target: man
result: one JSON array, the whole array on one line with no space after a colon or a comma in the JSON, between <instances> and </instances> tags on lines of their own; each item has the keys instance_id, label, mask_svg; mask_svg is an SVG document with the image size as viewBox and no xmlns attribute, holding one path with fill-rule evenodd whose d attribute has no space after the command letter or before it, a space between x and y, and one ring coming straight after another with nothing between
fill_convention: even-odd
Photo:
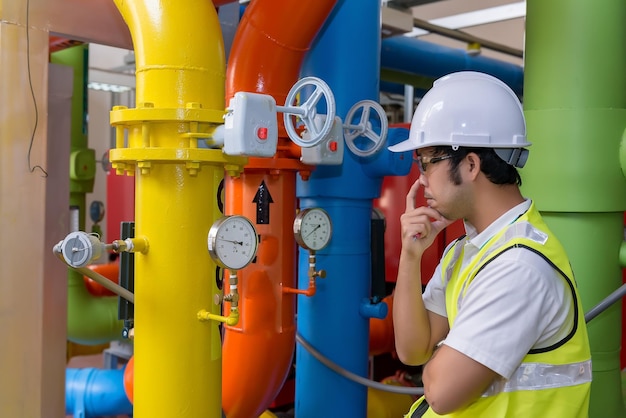
<instances>
[{"instance_id":1,"label":"man","mask_svg":"<svg viewBox=\"0 0 626 418\"><path fill-rule=\"evenodd\" d=\"M423 377L425 396L414 404L407 417L426 417L587 418L591 378L591 358L584 316L570 264L563 247L546 225L533 202L520 193L521 179L516 168L525 165L528 154L523 109L513 91L496 78L478 72L460 72L441 77L423 98L415 111L408 140L388 148L395 152L415 151L421 175L408 192L405 213L401 216L402 244L393 308L396 349L400 359L410 365L424 364ZM420 262L424 253L441 230L458 218L464 221L466 234L447 247L434 274L422 294ZM416 194L423 192L428 206L415 207Z\"/></svg>"}]
</instances>

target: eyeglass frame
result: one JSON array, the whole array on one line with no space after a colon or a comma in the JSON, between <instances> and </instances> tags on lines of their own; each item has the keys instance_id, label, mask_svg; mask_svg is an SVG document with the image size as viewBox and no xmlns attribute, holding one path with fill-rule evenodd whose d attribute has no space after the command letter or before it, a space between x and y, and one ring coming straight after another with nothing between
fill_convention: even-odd
<instances>
[{"instance_id":1,"label":"eyeglass frame","mask_svg":"<svg viewBox=\"0 0 626 418\"><path fill-rule=\"evenodd\" d=\"M439 156L434 156L429 158L425 162L423 156L416 153L416 156L412 159L417 163L420 174L426 174L427 169L430 164L434 164L441 161L452 158L454 156L450 154Z\"/></svg>"}]
</instances>

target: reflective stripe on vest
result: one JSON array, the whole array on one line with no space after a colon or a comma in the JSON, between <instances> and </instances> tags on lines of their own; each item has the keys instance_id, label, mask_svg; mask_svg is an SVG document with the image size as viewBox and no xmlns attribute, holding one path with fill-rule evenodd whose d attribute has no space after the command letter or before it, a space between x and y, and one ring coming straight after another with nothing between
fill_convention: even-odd
<instances>
[{"instance_id":1,"label":"reflective stripe on vest","mask_svg":"<svg viewBox=\"0 0 626 418\"><path fill-rule=\"evenodd\" d=\"M584 362L560 365L555 365L539 363L524 363L517 369L509 380L502 378L498 379L483 393L483 397L493 396L503 392L509 392L527 390L537 390L573 386L591 382L592 380L592 368L591 359Z\"/></svg>"}]
</instances>

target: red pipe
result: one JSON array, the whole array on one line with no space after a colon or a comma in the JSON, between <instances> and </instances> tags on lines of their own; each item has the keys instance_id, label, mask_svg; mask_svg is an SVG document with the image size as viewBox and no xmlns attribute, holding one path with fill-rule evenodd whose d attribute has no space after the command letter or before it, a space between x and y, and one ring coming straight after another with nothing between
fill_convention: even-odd
<instances>
[{"instance_id":1,"label":"red pipe","mask_svg":"<svg viewBox=\"0 0 626 418\"><path fill-rule=\"evenodd\" d=\"M306 178L312 168L299 162L299 151L292 147L279 114L279 138L277 155L272 158L252 158L239 178L225 177L225 213L245 215L255 222L260 239L257 261L239 272L240 294L240 323L235 327L226 326L223 347L222 407L229 418L247 418L259 416L272 402L285 382L292 363L295 341L295 295L283 291L283 287L295 288L297 280L296 261L296 246L291 229L297 206L295 192L296 174L299 170ZM278 0L254 0L246 9L234 39L227 68L226 87L226 104L239 90L272 95L279 105L283 105L290 89L298 79L302 61L314 38L334 7L336 0L308 0L299 2ZM257 222L257 208L254 197L261 184L271 193L272 201L269 211L269 219L262 223Z\"/></svg>"}]
</instances>

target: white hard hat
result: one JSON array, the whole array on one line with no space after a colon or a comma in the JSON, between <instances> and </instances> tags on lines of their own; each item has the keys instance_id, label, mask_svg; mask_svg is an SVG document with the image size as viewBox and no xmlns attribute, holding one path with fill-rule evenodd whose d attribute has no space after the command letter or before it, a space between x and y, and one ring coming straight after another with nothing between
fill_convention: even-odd
<instances>
[{"instance_id":1,"label":"white hard hat","mask_svg":"<svg viewBox=\"0 0 626 418\"><path fill-rule=\"evenodd\" d=\"M499 156L511 165L522 167L526 162L528 151L520 149L532 144L526 140L525 119L520 101L512 90L502 81L485 73L465 71L450 74L436 80L433 86L423 97L417 107L412 120L408 139L398 144L388 147L391 152L401 152L434 146L469 147L478 147L493 148Z\"/></svg>"}]
</instances>

